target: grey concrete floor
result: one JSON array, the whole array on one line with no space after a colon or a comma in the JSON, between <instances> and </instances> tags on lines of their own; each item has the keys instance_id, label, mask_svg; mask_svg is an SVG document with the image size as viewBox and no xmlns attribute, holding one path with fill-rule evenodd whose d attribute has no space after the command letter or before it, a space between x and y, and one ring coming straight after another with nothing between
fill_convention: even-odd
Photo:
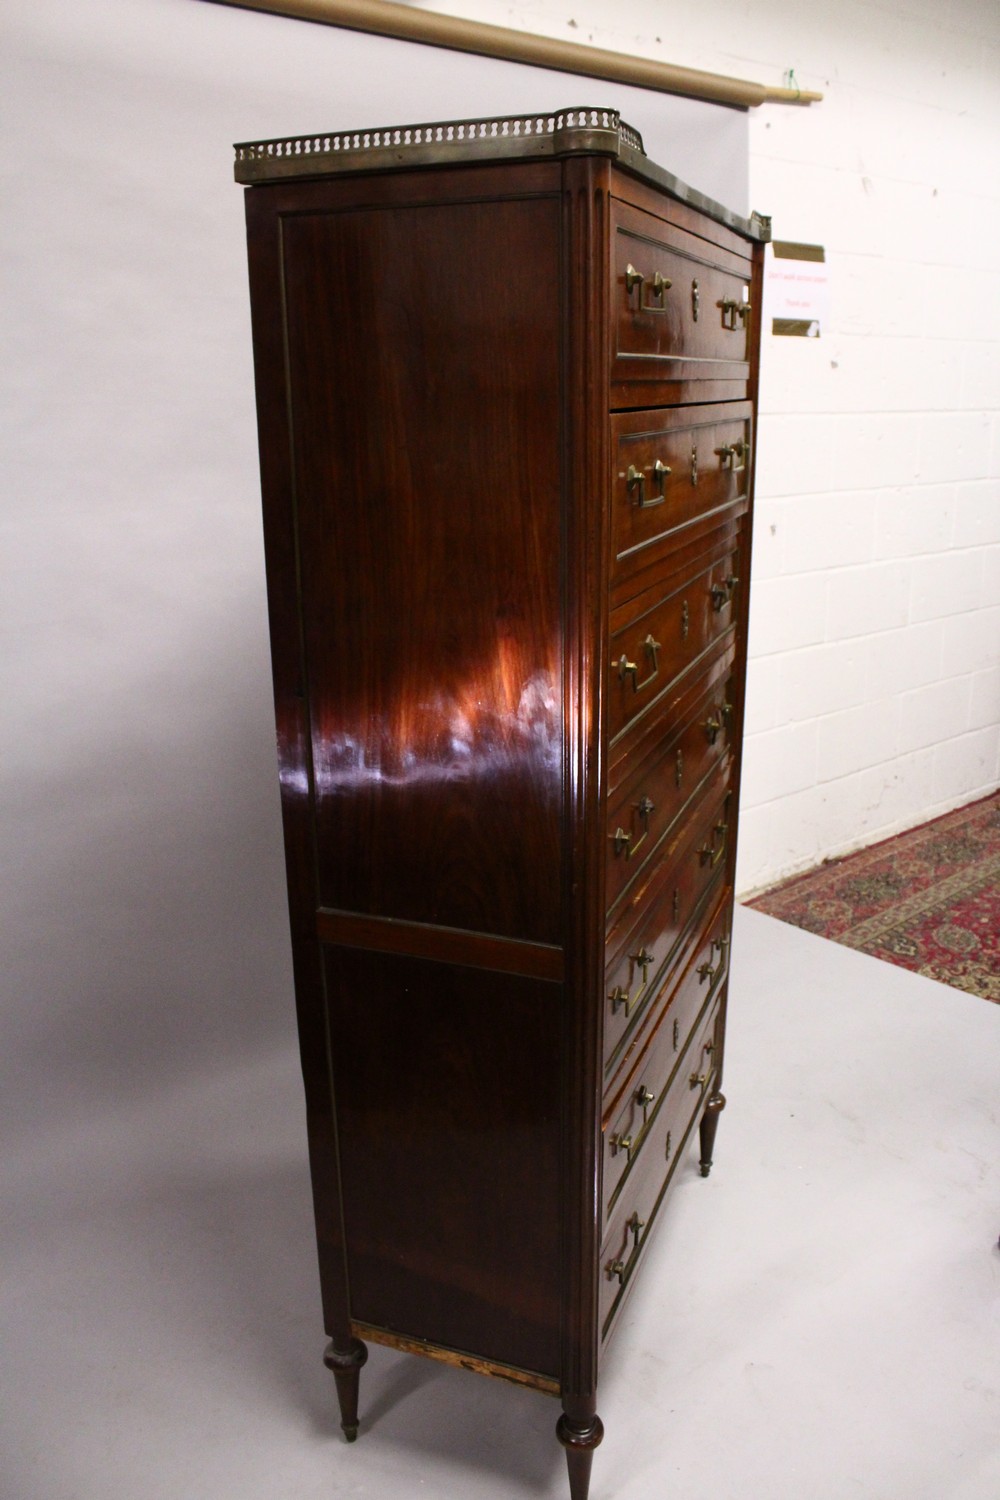
<instances>
[{"instance_id":1,"label":"grey concrete floor","mask_svg":"<svg viewBox=\"0 0 1000 1500\"><path fill-rule=\"evenodd\" d=\"M603 1368L599 1407L607 1433L594 1465L592 1500L996 1500L1000 1493L1000 1008L740 909L734 940L727 1094L712 1177L703 1182L689 1157ZM1 1493L13 1500L410 1500L547 1500L568 1495L553 1399L375 1347L362 1378L362 1436L353 1448L340 1441L331 1378L324 1372L297 1061L291 1044L234 1072L205 1071L155 1098L92 1113L59 1137L38 1133L4 1161Z\"/></svg>"}]
</instances>

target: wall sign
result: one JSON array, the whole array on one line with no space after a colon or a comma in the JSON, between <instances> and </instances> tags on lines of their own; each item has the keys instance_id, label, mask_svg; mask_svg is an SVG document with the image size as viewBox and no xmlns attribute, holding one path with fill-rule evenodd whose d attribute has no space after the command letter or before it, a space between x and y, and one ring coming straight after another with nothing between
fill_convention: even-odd
<instances>
[{"instance_id":1,"label":"wall sign","mask_svg":"<svg viewBox=\"0 0 1000 1500\"><path fill-rule=\"evenodd\" d=\"M824 247L796 242L774 241L765 266L765 307L773 335L818 338L829 324L829 282Z\"/></svg>"}]
</instances>

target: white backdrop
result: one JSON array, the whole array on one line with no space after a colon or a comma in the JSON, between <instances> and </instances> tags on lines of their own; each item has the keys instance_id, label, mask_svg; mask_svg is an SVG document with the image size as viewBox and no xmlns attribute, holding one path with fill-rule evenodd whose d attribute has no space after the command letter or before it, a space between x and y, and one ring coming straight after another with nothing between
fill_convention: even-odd
<instances>
[{"instance_id":1,"label":"white backdrop","mask_svg":"<svg viewBox=\"0 0 1000 1500\"><path fill-rule=\"evenodd\" d=\"M4 279L3 734L0 846L4 866L5 1120L27 1138L45 1121L73 1138L97 1099L122 1109L203 1069L245 1065L293 1033L265 612L242 198L230 175L233 140L327 129L612 102L643 132L650 155L683 179L746 212L747 117L742 113L607 84L184 0L37 0L6 17L3 57Z\"/></svg>"}]
</instances>

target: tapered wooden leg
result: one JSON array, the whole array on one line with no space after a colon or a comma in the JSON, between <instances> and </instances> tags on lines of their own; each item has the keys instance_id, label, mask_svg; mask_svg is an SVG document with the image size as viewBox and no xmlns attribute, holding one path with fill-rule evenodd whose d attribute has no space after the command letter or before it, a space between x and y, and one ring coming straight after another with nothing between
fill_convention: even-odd
<instances>
[{"instance_id":1,"label":"tapered wooden leg","mask_svg":"<svg viewBox=\"0 0 1000 1500\"><path fill-rule=\"evenodd\" d=\"M595 1416L588 1422L576 1422L564 1413L557 1424L557 1435L566 1452L571 1500L587 1500L589 1489L594 1449L599 1445L603 1437L603 1426L599 1417Z\"/></svg>"},{"instance_id":2,"label":"tapered wooden leg","mask_svg":"<svg viewBox=\"0 0 1000 1500\"><path fill-rule=\"evenodd\" d=\"M700 1140L700 1172L703 1177L708 1177L712 1164L712 1156L719 1117L726 1104L725 1096L719 1091L709 1097L699 1126Z\"/></svg>"},{"instance_id":3,"label":"tapered wooden leg","mask_svg":"<svg viewBox=\"0 0 1000 1500\"><path fill-rule=\"evenodd\" d=\"M324 1364L334 1373L341 1416L341 1425L347 1442L355 1442L358 1431L358 1407L360 1372L368 1357L368 1347L360 1340L352 1339L348 1350L338 1350L333 1342L328 1345L324 1355Z\"/></svg>"}]
</instances>

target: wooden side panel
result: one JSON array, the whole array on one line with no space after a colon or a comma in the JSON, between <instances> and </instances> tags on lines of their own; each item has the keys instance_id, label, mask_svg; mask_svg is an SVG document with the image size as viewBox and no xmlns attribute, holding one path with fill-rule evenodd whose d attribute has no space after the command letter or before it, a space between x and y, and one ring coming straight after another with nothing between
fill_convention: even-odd
<instances>
[{"instance_id":1,"label":"wooden side panel","mask_svg":"<svg viewBox=\"0 0 1000 1500\"><path fill-rule=\"evenodd\" d=\"M395 955L332 947L325 956L352 1319L554 1377L559 1370L559 1114L558 1063L561 989L550 983Z\"/></svg>"},{"instance_id":2,"label":"wooden side panel","mask_svg":"<svg viewBox=\"0 0 1000 1500\"><path fill-rule=\"evenodd\" d=\"M560 518L559 202L555 196L345 208L288 215L283 222L283 273L305 653L308 665L320 904L325 907L551 943L561 939L559 876L562 769Z\"/></svg>"}]
</instances>

